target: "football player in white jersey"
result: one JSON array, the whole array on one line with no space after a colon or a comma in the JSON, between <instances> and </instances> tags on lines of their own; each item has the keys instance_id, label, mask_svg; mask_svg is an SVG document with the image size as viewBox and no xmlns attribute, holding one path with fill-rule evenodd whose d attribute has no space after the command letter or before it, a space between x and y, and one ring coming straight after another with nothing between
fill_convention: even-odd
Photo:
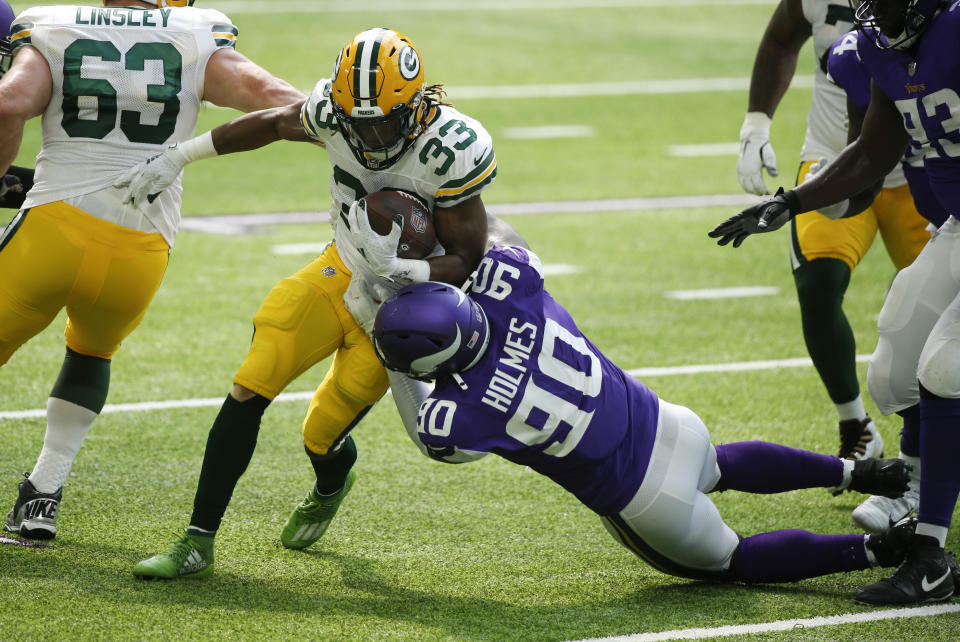
<instances>
[{"instance_id":1,"label":"football player in white jersey","mask_svg":"<svg viewBox=\"0 0 960 642\"><path fill-rule=\"evenodd\" d=\"M488 243L488 218L480 195L496 177L497 163L490 136L480 123L443 102L440 85L425 85L420 56L411 41L396 31L379 28L360 32L339 52L331 78L318 81L309 98L297 104L244 116L190 141L187 146L204 149L206 156L252 150L281 139L323 144L333 169L330 186L334 240L317 259L273 288L254 317L255 331L252 344L210 432L189 527L171 548L134 566L135 576L168 578L205 575L213 571L213 540L234 488L252 456L264 409L292 380L329 355L336 357L312 400L302 427L305 449L318 482L291 515L280 536L283 546L302 550L322 537L355 479L356 446L349 432L388 389L388 379L368 337L379 299L407 283L434 280L460 285L477 266ZM390 236L379 236L358 213L357 199L385 188L407 190L429 206L440 245L428 259L397 258L398 225ZM130 171L116 185L128 187L128 198L138 202L167 188L194 157L176 147Z\"/></svg>"},{"instance_id":2,"label":"football player in white jersey","mask_svg":"<svg viewBox=\"0 0 960 642\"><path fill-rule=\"evenodd\" d=\"M10 34L15 60L0 82L0 167L5 170L17 155L26 120L42 115L42 142L34 181L21 210L0 238L0 364L51 322L62 308L67 307L66 357L47 404L47 432L35 468L19 486L18 496L5 521L5 529L29 538L48 539L55 536L57 512L71 464L108 394L111 357L141 320L160 283L179 224L181 197L179 182L155 200L124 204L121 191L110 186L118 173L193 135L202 100L246 111L301 101L303 93L266 72L234 49L238 31L220 11L188 7L193 0L106 0L102 6L53 6L28 9L14 20Z\"/></svg>"},{"instance_id":3,"label":"football player in white jersey","mask_svg":"<svg viewBox=\"0 0 960 642\"><path fill-rule=\"evenodd\" d=\"M790 228L790 259L799 300L804 338L810 355L839 417L840 457L856 458L881 456L884 447L881 436L864 408L856 369L854 336L841 304L852 273L870 247L878 230L893 264L898 271L912 263L929 238L925 219L918 214L899 165L881 183L841 203L796 217ZM826 73L826 59L834 42L853 27L853 12L847 0L780 0L761 40L751 76L748 110L740 132L740 153L737 163L738 180L745 191L760 195L769 193L762 177L762 168L772 176L778 175L775 153L770 142L770 121L795 72L800 49L812 35L815 60L813 93L796 184L803 183L843 149L848 140L846 95L828 80ZM834 220L844 215L864 211L862 216Z\"/></svg>"}]
</instances>

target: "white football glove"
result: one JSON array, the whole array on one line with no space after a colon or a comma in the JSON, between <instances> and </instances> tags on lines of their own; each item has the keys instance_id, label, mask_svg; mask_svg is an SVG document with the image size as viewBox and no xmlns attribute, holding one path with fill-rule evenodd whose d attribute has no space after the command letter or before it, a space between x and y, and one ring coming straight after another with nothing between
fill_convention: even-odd
<instances>
[{"instance_id":1,"label":"white football glove","mask_svg":"<svg viewBox=\"0 0 960 642\"><path fill-rule=\"evenodd\" d=\"M369 336L372 332L377 312L381 304L391 293L378 284L373 284L372 294L362 277L353 277L349 283L344 295L344 304L348 311Z\"/></svg>"},{"instance_id":2,"label":"white football glove","mask_svg":"<svg viewBox=\"0 0 960 642\"><path fill-rule=\"evenodd\" d=\"M135 204L146 198L151 204L156 196L174 182L188 163L205 158L209 158L218 155L212 139L212 131L208 131L199 136L179 143L168 148L161 153L133 167L121 177L113 183L113 187L120 189L127 188L124 194L123 203Z\"/></svg>"},{"instance_id":3,"label":"white football glove","mask_svg":"<svg viewBox=\"0 0 960 642\"><path fill-rule=\"evenodd\" d=\"M142 203L145 198L152 203L158 194L168 187L175 181L182 171L184 166L189 162L185 156L175 145L167 149L163 152L131 168L120 178L113 183L113 187L120 189L126 188L122 202L133 204Z\"/></svg>"},{"instance_id":4,"label":"white football glove","mask_svg":"<svg viewBox=\"0 0 960 642\"><path fill-rule=\"evenodd\" d=\"M369 223L365 202L355 201L351 206L347 215L347 220L353 244L363 257L373 272L379 276L404 283L421 282L430 279L430 265L426 260L401 258L397 256L397 248L402 232L402 227L394 220L389 234L384 236L373 230Z\"/></svg>"},{"instance_id":5,"label":"white football glove","mask_svg":"<svg viewBox=\"0 0 960 642\"><path fill-rule=\"evenodd\" d=\"M762 177L762 169L766 169L768 174L772 177L778 176L775 151L769 141L770 118L762 112L748 112L745 118L740 131L740 150L737 163L737 170L739 183L745 191L758 195L764 195L770 193Z\"/></svg>"},{"instance_id":6,"label":"white football glove","mask_svg":"<svg viewBox=\"0 0 960 642\"><path fill-rule=\"evenodd\" d=\"M835 220L843 217L847 210L849 205L849 199L845 199L837 203L816 210L820 213L830 219ZM828 159L822 158L811 164L807 172L802 178L801 184L808 181L828 164Z\"/></svg>"},{"instance_id":7,"label":"white football glove","mask_svg":"<svg viewBox=\"0 0 960 642\"><path fill-rule=\"evenodd\" d=\"M364 258L374 273L383 277L390 278L397 271L397 246L403 229L394 222L388 235L384 236L373 230L369 223L365 202L361 199L353 202L347 215L347 220L354 245Z\"/></svg>"}]
</instances>

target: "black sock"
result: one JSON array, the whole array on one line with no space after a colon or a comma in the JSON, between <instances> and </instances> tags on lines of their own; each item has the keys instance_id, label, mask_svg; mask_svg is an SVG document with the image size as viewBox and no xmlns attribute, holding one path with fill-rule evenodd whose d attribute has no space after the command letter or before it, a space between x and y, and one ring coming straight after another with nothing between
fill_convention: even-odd
<instances>
[{"instance_id":1,"label":"black sock","mask_svg":"<svg viewBox=\"0 0 960 642\"><path fill-rule=\"evenodd\" d=\"M793 271L801 310L804 337L808 351L832 401L837 404L849 402L857 398L860 393L855 361L856 351L854 335L842 308L843 297L849 283L851 272L845 263L837 259L824 258L811 260Z\"/></svg>"},{"instance_id":2,"label":"black sock","mask_svg":"<svg viewBox=\"0 0 960 642\"><path fill-rule=\"evenodd\" d=\"M333 455L319 456L307 449L306 450L315 471L317 478L316 490L319 495L331 495L342 489L345 484L346 478L357 459L357 450L352 437L348 435L339 451Z\"/></svg>"},{"instance_id":3,"label":"black sock","mask_svg":"<svg viewBox=\"0 0 960 642\"><path fill-rule=\"evenodd\" d=\"M49 396L76 404L99 414L104 406L109 389L111 360L77 353L68 347L64 361L57 379Z\"/></svg>"},{"instance_id":4,"label":"black sock","mask_svg":"<svg viewBox=\"0 0 960 642\"><path fill-rule=\"evenodd\" d=\"M251 460L256 444L261 418L270 400L258 395L242 403L228 395L210 430L194 503L194 508L190 524L208 531L217 531L236 484Z\"/></svg>"}]
</instances>

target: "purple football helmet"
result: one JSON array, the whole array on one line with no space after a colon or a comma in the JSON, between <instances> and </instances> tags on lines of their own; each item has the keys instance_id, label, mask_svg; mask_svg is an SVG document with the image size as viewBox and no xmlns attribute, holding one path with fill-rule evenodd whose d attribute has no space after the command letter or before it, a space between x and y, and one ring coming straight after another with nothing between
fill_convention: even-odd
<instances>
[{"instance_id":1,"label":"purple football helmet","mask_svg":"<svg viewBox=\"0 0 960 642\"><path fill-rule=\"evenodd\" d=\"M0 78L10 68L13 58L9 36L11 24L15 17L14 11L7 0L0 0Z\"/></svg>"},{"instance_id":2,"label":"purple football helmet","mask_svg":"<svg viewBox=\"0 0 960 642\"><path fill-rule=\"evenodd\" d=\"M373 341L378 356L387 368L424 381L467 370L478 362L489 342L489 328L486 316L481 307L456 287L438 282L424 282L408 286L395 293L381 305L374 322Z\"/></svg>"},{"instance_id":3,"label":"purple football helmet","mask_svg":"<svg viewBox=\"0 0 960 642\"><path fill-rule=\"evenodd\" d=\"M908 49L913 46L938 12L947 4L947 0L864 0L856 6L857 0L848 0L855 11L855 20L859 29L880 49Z\"/></svg>"}]
</instances>

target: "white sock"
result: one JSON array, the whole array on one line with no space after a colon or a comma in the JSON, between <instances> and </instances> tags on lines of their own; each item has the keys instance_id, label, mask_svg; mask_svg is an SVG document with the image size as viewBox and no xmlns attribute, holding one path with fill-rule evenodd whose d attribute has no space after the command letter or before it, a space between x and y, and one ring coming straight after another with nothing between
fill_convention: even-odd
<instances>
[{"instance_id":1,"label":"white sock","mask_svg":"<svg viewBox=\"0 0 960 642\"><path fill-rule=\"evenodd\" d=\"M946 536L948 532L948 528L932 524L922 522L918 522L916 528L916 534L933 537L937 539L941 548L945 547Z\"/></svg>"},{"instance_id":2,"label":"white sock","mask_svg":"<svg viewBox=\"0 0 960 642\"><path fill-rule=\"evenodd\" d=\"M843 476L839 488L845 489L848 488L852 480L852 474L855 463L853 460L841 459L843 466Z\"/></svg>"},{"instance_id":3,"label":"white sock","mask_svg":"<svg viewBox=\"0 0 960 642\"><path fill-rule=\"evenodd\" d=\"M835 404L838 415L840 421L844 421L854 419L863 420L867 415L863 403L862 398L858 395L853 401L840 404Z\"/></svg>"},{"instance_id":4,"label":"white sock","mask_svg":"<svg viewBox=\"0 0 960 642\"><path fill-rule=\"evenodd\" d=\"M62 399L50 397L47 403L47 426L42 450L29 479L38 491L44 493L53 493L62 487L68 476L72 463L84 440L97 414L86 408Z\"/></svg>"}]
</instances>

